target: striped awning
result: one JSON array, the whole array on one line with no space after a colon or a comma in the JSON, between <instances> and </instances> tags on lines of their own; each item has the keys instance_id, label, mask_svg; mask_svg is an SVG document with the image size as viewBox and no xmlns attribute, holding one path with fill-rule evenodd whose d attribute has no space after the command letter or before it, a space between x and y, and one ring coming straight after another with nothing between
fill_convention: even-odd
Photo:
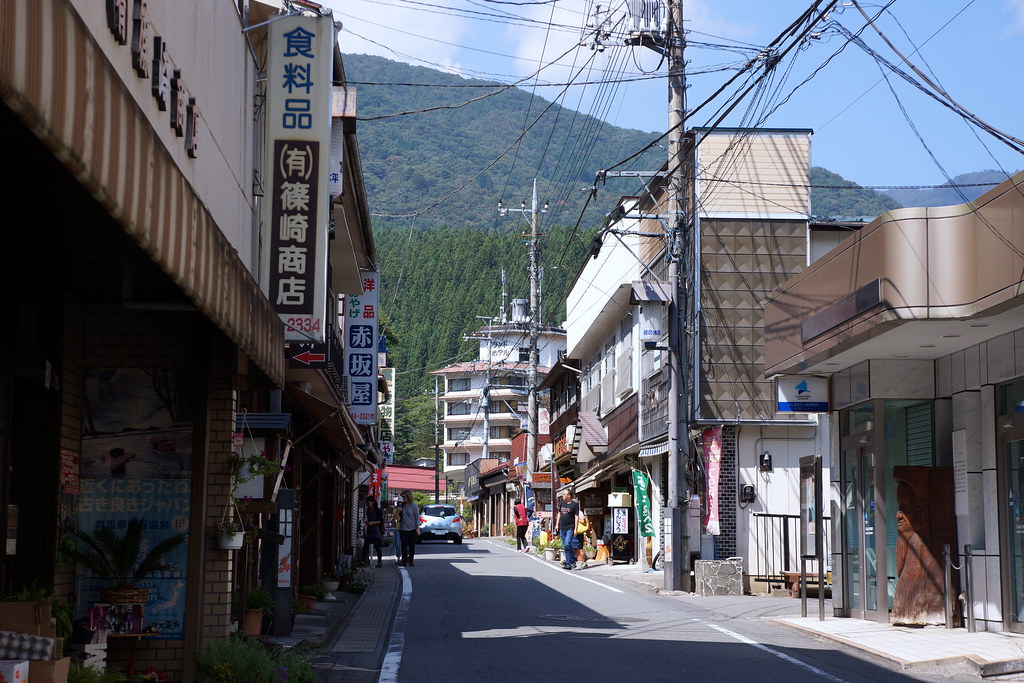
<instances>
[{"instance_id":1,"label":"striped awning","mask_svg":"<svg viewBox=\"0 0 1024 683\"><path fill-rule=\"evenodd\" d=\"M148 256L167 274L190 300L278 386L284 385L283 327L276 312L174 159L87 27L67 0L0 3L0 99L15 112ZM135 78L129 61L122 71Z\"/></svg>"},{"instance_id":2,"label":"striped awning","mask_svg":"<svg viewBox=\"0 0 1024 683\"><path fill-rule=\"evenodd\" d=\"M639 451L639 457L644 458L652 457L665 454L669 449L669 445L667 440L648 445L642 446Z\"/></svg>"}]
</instances>

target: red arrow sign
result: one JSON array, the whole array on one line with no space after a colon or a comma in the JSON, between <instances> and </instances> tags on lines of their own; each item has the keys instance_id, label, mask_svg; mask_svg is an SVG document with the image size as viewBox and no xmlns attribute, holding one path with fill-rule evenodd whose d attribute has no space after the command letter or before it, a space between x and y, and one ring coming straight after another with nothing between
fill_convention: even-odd
<instances>
[{"instance_id":1,"label":"red arrow sign","mask_svg":"<svg viewBox=\"0 0 1024 683\"><path fill-rule=\"evenodd\" d=\"M320 353L315 353L308 351L306 351L293 357L293 360L296 360L307 365L316 362L324 362L326 358L326 354Z\"/></svg>"}]
</instances>

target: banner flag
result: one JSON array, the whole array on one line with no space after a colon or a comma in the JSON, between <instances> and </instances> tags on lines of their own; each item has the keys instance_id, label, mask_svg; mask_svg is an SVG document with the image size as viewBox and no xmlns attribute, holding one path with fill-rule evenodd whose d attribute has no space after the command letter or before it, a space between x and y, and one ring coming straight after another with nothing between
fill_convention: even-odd
<instances>
[{"instance_id":1,"label":"banner flag","mask_svg":"<svg viewBox=\"0 0 1024 683\"><path fill-rule=\"evenodd\" d=\"M648 486L650 479L647 474L639 470L633 469L632 474L634 489L634 495L640 532L641 537L652 537L656 535L651 514L651 505L648 493Z\"/></svg>"},{"instance_id":2,"label":"banner flag","mask_svg":"<svg viewBox=\"0 0 1024 683\"><path fill-rule=\"evenodd\" d=\"M722 426L703 429L703 454L707 476L707 509L703 521L707 534L715 536L720 534L719 515L719 485L722 450Z\"/></svg>"}]
</instances>

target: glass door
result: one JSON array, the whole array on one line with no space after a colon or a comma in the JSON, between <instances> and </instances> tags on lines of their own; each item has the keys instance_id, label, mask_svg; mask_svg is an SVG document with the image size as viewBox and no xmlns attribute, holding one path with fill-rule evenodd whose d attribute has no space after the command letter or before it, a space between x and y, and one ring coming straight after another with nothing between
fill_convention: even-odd
<instances>
[{"instance_id":1,"label":"glass door","mask_svg":"<svg viewBox=\"0 0 1024 683\"><path fill-rule=\"evenodd\" d=\"M843 450L843 502L844 508L843 523L844 539L843 552L846 601L851 617L887 621L887 605L883 615L878 612L878 571L877 540L880 536L878 512L875 496L876 461L874 453L868 448Z\"/></svg>"},{"instance_id":2,"label":"glass door","mask_svg":"<svg viewBox=\"0 0 1024 683\"><path fill-rule=\"evenodd\" d=\"M999 497L1004 503L1001 507L1002 533L1006 550L1002 555L1004 586L1004 625L1007 630L1024 632L1024 434L1019 428L1010 433L1004 435L1002 451L1003 494Z\"/></svg>"}]
</instances>

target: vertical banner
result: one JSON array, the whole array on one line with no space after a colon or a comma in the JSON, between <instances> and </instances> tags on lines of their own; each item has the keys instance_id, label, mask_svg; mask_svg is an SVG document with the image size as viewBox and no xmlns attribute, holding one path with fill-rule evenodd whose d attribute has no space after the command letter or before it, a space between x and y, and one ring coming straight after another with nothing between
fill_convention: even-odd
<instances>
[{"instance_id":1,"label":"vertical banner","mask_svg":"<svg viewBox=\"0 0 1024 683\"><path fill-rule=\"evenodd\" d=\"M381 377L386 391L382 393L382 399L379 404L380 422L379 440L378 444L380 451L385 457L385 464L389 465L393 464L394 452L395 404L396 399L395 382L395 369L385 367L380 370Z\"/></svg>"},{"instance_id":2,"label":"vertical banner","mask_svg":"<svg viewBox=\"0 0 1024 683\"><path fill-rule=\"evenodd\" d=\"M381 469L375 469L371 474L368 484L368 490L367 495L373 498L379 502L383 479L384 469L380 468Z\"/></svg>"},{"instance_id":3,"label":"vertical banner","mask_svg":"<svg viewBox=\"0 0 1024 683\"><path fill-rule=\"evenodd\" d=\"M330 187L331 113L334 36L333 17L297 15L281 18L269 24L266 93L267 156L263 175L269 181L264 209L262 269L267 295L286 326L286 340L324 342L326 331L328 208L328 191Z\"/></svg>"},{"instance_id":4,"label":"vertical banner","mask_svg":"<svg viewBox=\"0 0 1024 683\"><path fill-rule=\"evenodd\" d=\"M345 295L345 373L349 380L347 403L350 415L357 425L375 425L378 419L377 402L377 346L379 319L378 300L378 272L364 272L361 279L362 291Z\"/></svg>"},{"instance_id":5,"label":"vertical banner","mask_svg":"<svg viewBox=\"0 0 1024 683\"><path fill-rule=\"evenodd\" d=\"M634 489L634 497L640 534L643 537L652 537L656 535L651 513L651 506L648 491L648 487L650 479L647 474L639 470L633 469L632 474Z\"/></svg>"},{"instance_id":6,"label":"vertical banner","mask_svg":"<svg viewBox=\"0 0 1024 683\"><path fill-rule=\"evenodd\" d=\"M703 522L707 535L720 535L719 516L719 484L722 450L722 426L703 429L703 454L707 476L707 510L704 517Z\"/></svg>"}]
</instances>

